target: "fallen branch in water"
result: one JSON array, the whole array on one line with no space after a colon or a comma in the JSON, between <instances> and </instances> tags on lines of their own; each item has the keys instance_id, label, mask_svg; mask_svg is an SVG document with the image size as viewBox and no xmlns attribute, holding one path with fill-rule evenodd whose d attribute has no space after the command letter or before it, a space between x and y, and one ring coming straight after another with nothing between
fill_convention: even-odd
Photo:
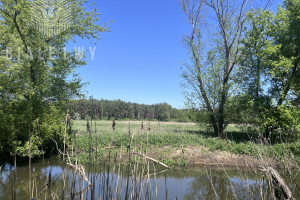
<instances>
[{"instance_id":1,"label":"fallen branch in water","mask_svg":"<svg viewBox=\"0 0 300 200\"><path fill-rule=\"evenodd\" d=\"M272 183L277 187L280 189L283 194L285 198L283 199L290 200L294 200L294 198L291 191L290 190L284 180L279 174L276 170L271 167L265 168L266 167L261 167L260 169L268 174L268 176L272 179Z\"/></svg>"},{"instance_id":2,"label":"fallen branch in water","mask_svg":"<svg viewBox=\"0 0 300 200\"><path fill-rule=\"evenodd\" d=\"M165 170L161 170L161 171L150 174L148 175L151 176L152 176L163 173L169 170L170 169L163 169Z\"/></svg>"},{"instance_id":3,"label":"fallen branch in water","mask_svg":"<svg viewBox=\"0 0 300 200\"><path fill-rule=\"evenodd\" d=\"M88 185L92 185L87 177L86 178L84 166L80 164L78 165L77 166L71 163L67 163L67 165L75 169L75 171L77 171L80 175L81 173L81 175L88 183Z\"/></svg>"},{"instance_id":4,"label":"fallen branch in water","mask_svg":"<svg viewBox=\"0 0 300 200\"><path fill-rule=\"evenodd\" d=\"M131 152L131 154L140 155L138 156L144 157L144 158L152 161L158 164L167 168L171 168L169 166L159 161L145 155L135 152Z\"/></svg>"},{"instance_id":5,"label":"fallen branch in water","mask_svg":"<svg viewBox=\"0 0 300 200\"><path fill-rule=\"evenodd\" d=\"M71 162L70 158L68 154L69 153L65 154L58 148L58 146L57 142L53 139L51 140L54 142L55 142L57 150L60 154L64 156L67 155L68 157L69 162L71 163Z\"/></svg>"},{"instance_id":6,"label":"fallen branch in water","mask_svg":"<svg viewBox=\"0 0 300 200\"><path fill-rule=\"evenodd\" d=\"M69 162L66 164L69 166L73 168L74 168L75 171L82 175L83 178L87 181L89 186L92 185L89 180L86 176L84 166L80 164L75 164L77 165L72 164L71 160L68 153L64 154L66 155L67 155ZM51 139L55 142L57 150L60 154L63 154L63 153L58 147L58 146L57 142L53 139Z\"/></svg>"}]
</instances>

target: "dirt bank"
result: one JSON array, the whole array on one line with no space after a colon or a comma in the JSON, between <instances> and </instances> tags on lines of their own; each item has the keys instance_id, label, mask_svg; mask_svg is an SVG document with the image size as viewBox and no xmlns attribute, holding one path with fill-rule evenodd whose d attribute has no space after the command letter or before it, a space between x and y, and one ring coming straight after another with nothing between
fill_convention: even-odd
<instances>
[{"instance_id":1,"label":"dirt bank","mask_svg":"<svg viewBox=\"0 0 300 200\"><path fill-rule=\"evenodd\" d=\"M184 163L188 165L196 165L219 166L227 166L250 167L271 166L279 169L281 167L279 162L275 160L269 158L259 159L255 157L244 155L238 155L226 152L218 151L210 151L206 148L201 146L188 146L183 148L179 148L167 146L162 147L158 147L150 149L146 155L161 161L172 162L175 164Z\"/></svg>"}]
</instances>

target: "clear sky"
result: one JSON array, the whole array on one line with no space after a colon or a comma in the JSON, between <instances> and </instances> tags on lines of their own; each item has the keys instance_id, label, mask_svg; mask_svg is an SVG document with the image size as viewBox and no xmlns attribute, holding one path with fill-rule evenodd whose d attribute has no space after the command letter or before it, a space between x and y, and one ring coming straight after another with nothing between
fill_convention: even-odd
<instances>
[{"instance_id":1,"label":"clear sky","mask_svg":"<svg viewBox=\"0 0 300 200\"><path fill-rule=\"evenodd\" d=\"M111 32L101 34L102 40L97 43L94 60L91 60L90 52L87 55L89 60L87 65L78 70L84 82L89 82L85 89L88 93L88 95L98 99L119 99L139 103L150 104L166 102L177 108L184 108L184 98L181 92L180 81L180 68L187 59L187 52L183 45L181 36L190 31L185 16L181 10L177 0L97 0L96 5L101 13L100 20L104 22L114 21L110 24ZM96 46L92 42L87 41L78 43L84 45L85 49ZM275 6L282 1L274 1Z\"/></svg>"}]
</instances>

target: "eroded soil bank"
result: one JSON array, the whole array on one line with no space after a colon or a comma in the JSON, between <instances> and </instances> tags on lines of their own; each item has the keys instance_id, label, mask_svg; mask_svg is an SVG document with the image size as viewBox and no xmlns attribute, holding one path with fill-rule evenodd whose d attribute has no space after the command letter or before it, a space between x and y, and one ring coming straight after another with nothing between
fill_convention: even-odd
<instances>
[{"instance_id":1,"label":"eroded soil bank","mask_svg":"<svg viewBox=\"0 0 300 200\"><path fill-rule=\"evenodd\" d=\"M161 160L167 159L168 160L173 160L177 163L184 162L188 165L197 165L220 166L226 166L253 167L268 166L272 166L278 168L282 167L279 162L273 159L269 158L265 158L261 159L251 156L243 155L239 155L227 152L219 151L211 151L207 148L202 146L194 147L196 146L188 146L184 148L178 148L166 146L165 147L155 148L149 151L148 155Z\"/></svg>"}]
</instances>

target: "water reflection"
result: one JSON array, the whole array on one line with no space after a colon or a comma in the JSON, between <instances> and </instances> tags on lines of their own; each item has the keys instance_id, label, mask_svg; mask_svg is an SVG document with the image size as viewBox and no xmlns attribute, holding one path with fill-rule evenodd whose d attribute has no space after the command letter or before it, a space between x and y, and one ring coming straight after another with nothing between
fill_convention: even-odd
<instances>
[{"instance_id":1,"label":"water reflection","mask_svg":"<svg viewBox=\"0 0 300 200\"><path fill-rule=\"evenodd\" d=\"M236 199L272 199L272 195L268 186L268 181L265 180L260 172L239 171L235 170L209 169L204 167L186 171L180 170L166 170L161 171L157 166L153 166L151 163L143 167L137 165L133 165L129 167L118 165L113 166L97 165L86 166L88 180L90 180L91 185L72 169L65 166L63 162L56 159L46 159L32 164L31 177L29 177L29 173L28 166L18 166L16 179L14 187L13 172L13 167L9 164L5 164L2 168L0 176L0 199L13 199L14 192L17 199L25 199L27 200L31 198L40 199L50 199Z\"/></svg>"}]
</instances>

